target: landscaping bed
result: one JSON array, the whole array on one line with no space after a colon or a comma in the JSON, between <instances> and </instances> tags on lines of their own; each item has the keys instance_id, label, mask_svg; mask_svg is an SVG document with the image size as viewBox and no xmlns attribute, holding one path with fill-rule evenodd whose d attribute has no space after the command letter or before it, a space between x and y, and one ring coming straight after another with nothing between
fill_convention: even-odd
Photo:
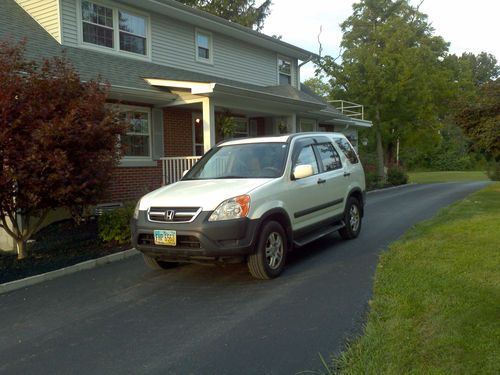
<instances>
[{"instance_id":1,"label":"landscaping bed","mask_svg":"<svg viewBox=\"0 0 500 375\"><path fill-rule=\"evenodd\" d=\"M500 324L498 319L500 308L500 255L498 248L500 233L497 226L500 221L500 184L495 184L441 211L434 219L419 224L381 255L375 278L374 294L363 336L349 344L347 351L337 358L329 372L345 374L500 374Z\"/></svg>"},{"instance_id":2,"label":"landscaping bed","mask_svg":"<svg viewBox=\"0 0 500 375\"><path fill-rule=\"evenodd\" d=\"M36 233L28 244L28 257L19 261L16 254L12 252L0 252L0 283L3 283L36 275L73 265L84 261L97 258L125 250L130 249L130 245L115 245L111 243L104 243L99 239L97 221L92 219L77 226L72 220L65 220L49 225Z\"/></svg>"}]
</instances>

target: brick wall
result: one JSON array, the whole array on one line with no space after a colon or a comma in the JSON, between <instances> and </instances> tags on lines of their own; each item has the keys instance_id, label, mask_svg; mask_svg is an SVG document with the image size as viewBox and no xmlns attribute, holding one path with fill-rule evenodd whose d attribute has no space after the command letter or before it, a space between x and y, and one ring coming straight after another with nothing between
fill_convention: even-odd
<instances>
[{"instance_id":1,"label":"brick wall","mask_svg":"<svg viewBox=\"0 0 500 375\"><path fill-rule=\"evenodd\" d=\"M169 157L178 156L193 156L193 145L192 122L192 115L193 111L189 109L184 109L176 107L164 109L164 142L165 156Z\"/></svg>"},{"instance_id":2,"label":"brick wall","mask_svg":"<svg viewBox=\"0 0 500 375\"><path fill-rule=\"evenodd\" d=\"M162 186L162 170L160 161L158 161L156 167L119 167L114 169L111 178L112 183L103 202L121 202L135 200L147 193Z\"/></svg>"}]
</instances>

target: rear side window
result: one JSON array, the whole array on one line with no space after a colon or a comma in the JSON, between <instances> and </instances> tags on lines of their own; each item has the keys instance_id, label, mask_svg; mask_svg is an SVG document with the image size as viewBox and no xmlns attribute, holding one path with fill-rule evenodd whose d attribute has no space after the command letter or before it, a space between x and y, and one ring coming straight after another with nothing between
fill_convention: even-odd
<instances>
[{"instance_id":1,"label":"rear side window","mask_svg":"<svg viewBox=\"0 0 500 375\"><path fill-rule=\"evenodd\" d=\"M326 143L322 144L315 145L318 152L324 171L330 171L342 168L342 164L339 155L331 143Z\"/></svg>"},{"instance_id":2,"label":"rear side window","mask_svg":"<svg viewBox=\"0 0 500 375\"><path fill-rule=\"evenodd\" d=\"M351 145L347 140L343 138L338 138L340 139L335 139L336 144L337 144L348 159L349 160L351 164L355 164L359 162L359 160L357 156L355 151Z\"/></svg>"},{"instance_id":3,"label":"rear side window","mask_svg":"<svg viewBox=\"0 0 500 375\"><path fill-rule=\"evenodd\" d=\"M303 147L298 156L296 161L295 166L300 165L308 164L312 165L313 170L314 174L317 174L319 169L315 155L311 145L310 145Z\"/></svg>"}]
</instances>

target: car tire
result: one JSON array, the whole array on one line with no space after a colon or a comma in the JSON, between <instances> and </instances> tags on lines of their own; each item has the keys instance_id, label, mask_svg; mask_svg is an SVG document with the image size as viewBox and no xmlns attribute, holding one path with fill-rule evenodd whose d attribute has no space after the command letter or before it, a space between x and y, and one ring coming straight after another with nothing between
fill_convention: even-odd
<instances>
[{"instance_id":1,"label":"car tire","mask_svg":"<svg viewBox=\"0 0 500 375\"><path fill-rule=\"evenodd\" d=\"M344 221L345 227L339 230L339 233L342 238L348 240L356 238L359 234L361 230L362 218L362 211L361 206L358 200L353 197L349 197L345 208L344 217Z\"/></svg>"},{"instance_id":2,"label":"car tire","mask_svg":"<svg viewBox=\"0 0 500 375\"><path fill-rule=\"evenodd\" d=\"M283 270L286 261L287 249L287 239L284 228L277 222L273 221L268 221L262 228L257 244L256 252L248 257L247 263L250 274L257 279L269 280L279 276Z\"/></svg>"},{"instance_id":3,"label":"car tire","mask_svg":"<svg viewBox=\"0 0 500 375\"><path fill-rule=\"evenodd\" d=\"M163 270L173 268L179 265L175 262L169 262L161 261L147 255L143 254L143 258L146 265L150 268L154 270Z\"/></svg>"}]
</instances>

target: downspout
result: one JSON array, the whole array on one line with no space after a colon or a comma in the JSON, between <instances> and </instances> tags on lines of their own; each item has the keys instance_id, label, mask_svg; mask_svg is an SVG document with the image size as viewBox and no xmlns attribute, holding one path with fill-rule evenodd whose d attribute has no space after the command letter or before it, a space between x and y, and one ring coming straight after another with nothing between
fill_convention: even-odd
<instances>
[{"instance_id":1,"label":"downspout","mask_svg":"<svg viewBox=\"0 0 500 375\"><path fill-rule=\"evenodd\" d=\"M300 75L300 68L304 65L308 63L313 60L314 56L312 55L310 55L307 59L302 62L303 63L298 64L298 82L297 84L299 92L301 88Z\"/></svg>"}]
</instances>

